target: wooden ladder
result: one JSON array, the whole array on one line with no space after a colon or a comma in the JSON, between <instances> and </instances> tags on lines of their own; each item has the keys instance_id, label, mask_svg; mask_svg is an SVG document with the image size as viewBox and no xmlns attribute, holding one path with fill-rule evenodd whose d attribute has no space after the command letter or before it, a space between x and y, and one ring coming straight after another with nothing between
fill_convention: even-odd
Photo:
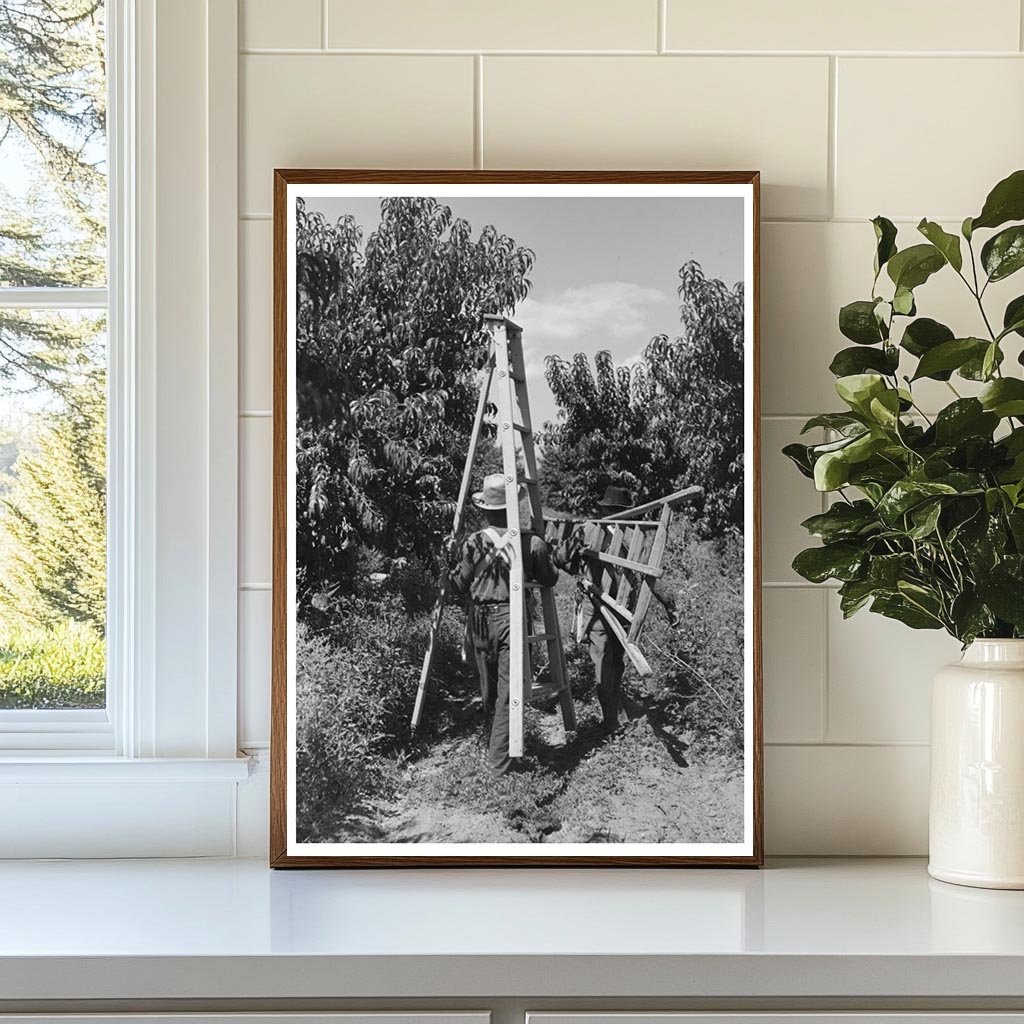
<instances>
[{"instance_id":1,"label":"wooden ladder","mask_svg":"<svg viewBox=\"0 0 1024 1024\"><path fill-rule=\"evenodd\" d=\"M525 701L551 694L557 695L566 731L576 730L576 716L566 666L553 588L524 578L523 540L534 534L544 537L544 523L537 461L526 381L521 328L505 317L489 315L484 318L491 337L491 347L478 404L453 522L452 539L460 533L489 396L493 396L497 411L497 436L501 447L506 499L506 511L511 557L509 572L510 600L509 677L509 756L523 756L523 710ZM445 572L432 619L429 643L421 672L412 721L413 729L419 724L436 645L436 639L447 596L447 576ZM545 644L551 683L543 689L535 686L533 647ZM540 594L543 626L542 633L531 634L526 595L531 590ZM526 524L521 521L520 486L524 484L530 515ZM517 457L521 449L524 473L520 475Z\"/></svg>"}]
</instances>

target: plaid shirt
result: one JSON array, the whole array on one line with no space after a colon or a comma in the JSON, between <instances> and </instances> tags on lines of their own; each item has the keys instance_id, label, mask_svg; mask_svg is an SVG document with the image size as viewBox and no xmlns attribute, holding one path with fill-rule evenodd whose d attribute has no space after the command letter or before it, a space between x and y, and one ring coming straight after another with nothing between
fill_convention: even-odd
<instances>
[{"instance_id":1,"label":"plaid shirt","mask_svg":"<svg viewBox=\"0 0 1024 1024\"><path fill-rule=\"evenodd\" d=\"M487 531L479 531L470 535L462 545L459 563L451 575L452 586L459 594L469 594L475 603L509 603L509 562L504 551L491 558L495 545ZM558 573L552 562L549 544L534 534L528 534L529 545L523 545L524 578L550 587L557 581ZM506 531L495 529L503 537Z\"/></svg>"}]
</instances>

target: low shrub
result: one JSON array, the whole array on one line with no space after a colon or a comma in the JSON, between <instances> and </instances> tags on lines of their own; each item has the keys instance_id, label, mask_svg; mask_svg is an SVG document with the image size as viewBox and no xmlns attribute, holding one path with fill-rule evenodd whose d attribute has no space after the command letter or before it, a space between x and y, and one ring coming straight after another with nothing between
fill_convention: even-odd
<instances>
[{"instance_id":1,"label":"low shrub","mask_svg":"<svg viewBox=\"0 0 1024 1024\"><path fill-rule=\"evenodd\" d=\"M444 731L454 712L449 706L454 695L461 700L472 695L472 667L461 664L461 614L457 609L446 615L439 635L424 726L413 735L411 720L422 662L429 638L429 585L410 579L410 572L401 572L315 613L316 628L300 623L296 639L296 764L299 831L311 829L324 814L360 816L374 800L386 800L393 794L400 769L415 743Z\"/></svg>"},{"instance_id":2,"label":"low shrub","mask_svg":"<svg viewBox=\"0 0 1024 1024\"><path fill-rule=\"evenodd\" d=\"M670 533L665 556L666 584L675 595L680 616L679 628L671 629L659 607L653 602L641 644L654 670L654 696L663 707L666 717L680 728L694 733L693 743L702 748L742 749L744 708L744 628L743 549L741 538L730 534L713 540L699 540L679 523Z\"/></svg>"},{"instance_id":3,"label":"low shrub","mask_svg":"<svg viewBox=\"0 0 1024 1024\"><path fill-rule=\"evenodd\" d=\"M106 656L104 639L87 624L70 620L49 628L32 628L0 624L0 709L32 708L43 709L104 707L105 701Z\"/></svg>"}]
</instances>

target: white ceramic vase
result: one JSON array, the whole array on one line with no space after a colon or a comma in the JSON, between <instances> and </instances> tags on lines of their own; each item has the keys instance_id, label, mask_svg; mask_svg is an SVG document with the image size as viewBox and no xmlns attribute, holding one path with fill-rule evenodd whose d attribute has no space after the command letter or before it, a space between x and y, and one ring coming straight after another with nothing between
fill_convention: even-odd
<instances>
[{"instance_id":1,"label":"white ceramic vase","mask_svg":"<svg viewBox=\"0 0 1024 1024\"><path fill-rule=\"evenodd\" d=\"M940 669L933 684L930 813L929 874L943 881L978 887L1024 889L1024 640L977 640L969 646L958 663Z\"/></svg>"}]
</instances>

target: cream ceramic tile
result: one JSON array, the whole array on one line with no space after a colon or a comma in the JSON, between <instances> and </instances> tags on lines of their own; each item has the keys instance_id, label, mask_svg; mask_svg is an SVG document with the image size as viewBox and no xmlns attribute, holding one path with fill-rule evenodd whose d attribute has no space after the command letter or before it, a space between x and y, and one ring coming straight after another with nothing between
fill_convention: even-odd
<instances>
[{"instance_id":1,"label":"cream ceramic tile","mask_svg":"<svg viewBox=\"0 0 1024 1024\"><path fill-rule=\"evenodd\" d=\"M925 747L768 746L765 751L765 810L766 852L770 855L926 855L929 770L929 749Z\"/></svg>"},{"instance_id":2,"label":"cream ceramic tile","mask_svg":"<svg viewBox=\"0 0 1024 1024\"><path fill-rule=\"evenodd\" d=\"M271 582L272 502L272 421L270 417L242 418L240 426L239 578L242 584L265 584Z\"/></svg>"},{"instance_id":3,"label":"cream ceramic tile","mask_svg":"<svg viewBox=\"0 0 1024 1024\"><path fill-rule=\"evenodd\" d=\"M666 25L668 49L756 50L907 51L1016 51L1019 45L1019 6L1016 0L989 0L981 6L958 3L937 3L933 0L905 0L897 5L884 0L864 0L852 5L830 4L824 10L819 0L791 0L770 4L753 4L748 0L719 0L715 3L696 3L691 0L667 0Z\"/></svg>"},{"instance_id":4,"label":"cream ceramic tile","mask_svg":"<svg viewBox=\"0 0 1024 1024\"><path fill-rule=\"evenodd\" d=\"M827 738L832 741L883 743L927 742L930 734L930 689L933 676L941 666L960 659L960 644L942 631L912 630L897 621L863 610L847 620L842 619L838 597L833 595L828 604L828 719Z\"/></svg>"},{"instance_id":5,"label":"cream ceramic tile","mask_svg":"<svg viewBox=\"0 0 1024 1024\"><path fill-rule=\"evenodd\" d=\"M239 405L241 412L271 410L273 361L272 332L272 225L270 221L241 221L239 236L240 255L239 354Z\"/></svg>"},{"instance_id":6,"label":"cream ceramic tile","mask_svg":"<svg viewBox=\"0 0 1024 1024\"><path fill-rule=\"evenodd\" d=\"M851 58L838 60L837 130L838 134L835 210L836 216L870 217L881 211L891 217L947 219L960 223L964 217L977 214L988 191L1002 177L1021 166L1024 149L1024 61L1018 59L918 58L896 59ZM905 130L888 135L883 127L897 111Z\"/></svg>"},{"instance_id":7,"label":"cream ceramic tile","mask_svg":"<svg viewBox=\"0 0 1024 1024\"><path fill-rule=\"evenodd\" d=\"M761 169L764 213L771 216L824 216L828 209L827 178L828 67L826 58L582 57L496 57L483 60L484 161L487 167L735 169Z\"/></svg>"},{"instance_id":8,"label":"cream ceramic tile","mask_svg":"<svg viewBox=\"0 0 1024 1024\"><path fill-rule=\"evenodd\" d=\"M275 167L391 167L448 168L473 166L473 57L245 55L241 59L241 212L270 212L272 201L272 175Z\"/></svg>"},{"instance_id":9,"label":"cream ceramic tile","mask_svg":"<svg viewBox=\"0 0 1024 1024\"><path fill-rule=\"evenodd\" d=\"M762 225L762 310L761 325L762 409L766 415L808 415L841 407L828 366L837 350L852 344L839 333L837 322L840 307L853 300L870 297L873 272L874 234L870 223L769 223ZM974 298L951 269L945 268L917 290L918 313L948 325L958 336L984 336L985 329ZM914 385L915 394L925 411L936 411L955 398L946 384L923 380ZM992 286L984 299L991 319L1000 320L1006 303L1020 291L1012 278ZM898 244L905 248L924 240L912 224L899 224ZM977 393L978 385L956 378L953 384L962 395ZM1021 348L1016 338L1006 346L1011 360ZM944 226L952 232L957 226L947 222Z\"/></svg>"},{"instance_id":10,"label":"cream ceramic tile","mask_svg":"<svg viewBox=\"0 0 1024 1024\"><path fill-rule=\"evenodd\" d=\"M764 726L765 742L814 742L822 739L822 703L825 641L825 601L828 595L824 588L764 588L762 598L763 620Z\"/></svg>"},{"instance_id":11,"label":"cream ceramic tile","mask_svg":"<svg viewBox=\"0 0 1024 1024\"><path fill-rule=\"evenodd\" d=\"M321 45L321 0L288 0L287 5L282 5L281 0L240 0L239 23L240 46L247 48L302 48L319 49Z\"/></svg>"},{"instance_id":12,"label":"cream ceramic tile","mask_svg":"<svg viewBox=\"0 0 1024 1024\"><path fill-rule=\"evenodd\" d=\"M822 499L810 480L802 476L790 460L781 454L781 448L793 441L814 442L822 439L820 430L812 432L803 438L799 436L800 420L767 418L762 420L761 439L762 463L762 570L764 583L801 582L801 578L791 568L792 559L800 550L813 544L813 539L798 524L822 510Z\"/></svg>"},{"instance_id":13,"label":"cream ceramic tile","mask_svg":"<svg viewBox=\"0 0 1024 1024\"><path fill-rule=\"evenodd\" d=\"M556 5L544 0L521 0L513 5L499 0L444 0L426 5L419 0L328 0L329 46L336 48L535 50L579 49L655 50L657 45L657 0L561 0Z\"/></svg>"},{"instance_id":14,"label":"cream ceramic tile","mask_svg":"<svg viewBox=\"0 0 1024 1024\"><path fill-rule=\"evenodd\" d=\"M271 619L272 593L268 590L239 592L239 745L243 749L250 745L268 743L270 734L270 693Z\"/></svg>"}]
</instances>

